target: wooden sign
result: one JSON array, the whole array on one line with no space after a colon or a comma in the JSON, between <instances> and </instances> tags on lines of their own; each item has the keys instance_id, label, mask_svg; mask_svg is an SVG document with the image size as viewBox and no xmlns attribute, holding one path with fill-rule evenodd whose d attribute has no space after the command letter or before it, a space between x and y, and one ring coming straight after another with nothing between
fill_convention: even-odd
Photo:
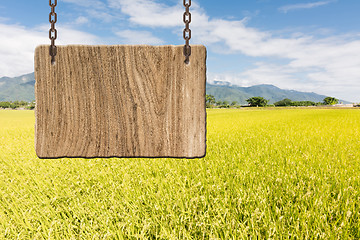
<instances>
[{"instance_id":1,"label":"wooden sign","mask_svg":"<svg viewBox=\"0 0 360 240\"><path fill-rule=\"evenodd\" d=\"M204 157L206 150L206 119L205 98L206 76L206 47L198 45L193 46L189 64L184 64L183 46L148 46L144 45L130 46L121 45L109 46L59 46L55 65L51 64L48 44L37 48L35 54L36 102L35 147L38 158L80 157L84 158L107 157L177 157L191 158Z\"/></svg>"}]
</instances>

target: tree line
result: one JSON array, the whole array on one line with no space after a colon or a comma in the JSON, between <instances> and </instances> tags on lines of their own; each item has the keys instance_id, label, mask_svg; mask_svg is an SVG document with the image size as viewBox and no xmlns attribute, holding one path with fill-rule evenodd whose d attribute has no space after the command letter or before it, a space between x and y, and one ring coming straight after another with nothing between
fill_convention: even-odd
<instances>
[{"instance_id":1,"label":"tree line","mask_svg":"<svg viewBox=\"0 0 360 240\"><path fill-rule=\"evenodd\" d=\"M4 102L0 102L0 109L15 109L22 108L31 110L35 108L35 101L30 102L22 101L2 101Z\"/></svg>"},{"instance_id":2,"label":"tree line","mask_svg":"<svg viewBox=\"0 0 360 240\"><path fill-rule=\"evenodd\" d=\"M293 101L287 98L282 100L275 103L273 104L276 106L313 106L330 105L334 105L339 103L339 100L333 97L327 97L323 99L323 102L304 101Z\"/></svg>"},{"instance_id":3,"label":"tree line","mask_svg":"<svg viewBox=\"0 0 360 240\"><path fill-rule=\"evenodd\" d=\"M206 95L206 107L209 108L217 107L220 108L240 107L240 106L237 101L230 102L226 101L216 101L215 97L212 95Z\"/></svg>"},{"instance_id":4,"label":"tree line","mask_svg":"<svg viewBox=\"0 0 360 240\"><path fill-rule=\"evenodd\" d=\"M274 106L278 107L297 106L313 106L328 105L332 105L336 104L340 101L339 100L333 97L328 97L324 98L323 102L303 101L293 101L287 98L280 101L276 102L272 105L269 105L269 100L266 99L262 97L258 96L259 97L252 97L246 100L248 104L246 107L259 107ZM239 102L234 101L230 103L227 101L216 101L215 97L212 95L206 95L206 107L209 108L228 108L232 107L236 108L241 107L238 103ZM241 106L244 107L246 106Z\"/></svg>"},{"instance_id":5,"label":"tree line","mask_svg":"<svg viewBox=\"0 0 360 240\"><path fill-rule=\"evenodd\" d=\"M297 106L308 106L331 105L338 104L339 100L332 97L326 97L323 102L301 101L293 101L286 98L280 101L276 102L272 105L269 105L269 100L262 97L253 97L246 100L248 103L247 107L259 107L274 106L278 107ZM206 95L206 108L235 108L244 107L246 106L242 106L236 101L228 102L230 101L217 101L213 95ZM0 109L12 109L23 108L31 110L35 108L35 101L30 102L22 101L4 101L0 103Z\"/></svg>"}]
</instances>

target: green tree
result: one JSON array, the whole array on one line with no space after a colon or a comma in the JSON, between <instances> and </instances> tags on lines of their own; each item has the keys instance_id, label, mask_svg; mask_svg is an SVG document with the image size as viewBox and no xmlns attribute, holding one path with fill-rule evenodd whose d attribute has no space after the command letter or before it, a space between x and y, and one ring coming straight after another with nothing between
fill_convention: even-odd
<instances>
[{"instance_id":1,"label":"green tree","mask_svg":"<svg viewBox=\"0 0 360 240\"><path fill-rule=\"evenodd\" d=\"M224 103L222 101L216 101L216 106L220 106Z\"/></svg>"},{"instance_id":2,"label":"green tree","mask_svg":"<svg viewBox=\"0 0 360 240\"><path fill-rule=\"evenodd\" d=\"M229 102L225 100L225 101L222 102L221 108L230 108Z\"/></svg>"},{"instance_id":3,"label":"green tree","mask_svg":"<svg viewBox=\"0 0 360 240\"><path fill-rule=\"evenodd\" d=\"M316 104L315 102L309 101L295 101L291 103L291 106L315 106Z\"/></svg>"},{"instance_id":4,"label":"green tree","mask_svg":"<svg viewBox=\"0 0 360 240\"><path fill-rule=\"evenodd\" d=\"M209 108L210 108L215 105L216 101L215 97L212 95L206 95L206 107Z\"/></svg>"},{"instance_id":5,"label":"green tree","mask_svg":"<svg viewBox=\"0 0 360 240\"><path fill-rule=\"evenodd\" d=\"M229 108L230 106L228 102L229 101L217 101L216 104L217 107L222 108Z\"/></svg>"},{"instance_id":6,"label":"green tree","mask_svg":"<svg viewBox=\"0 0 360 240\"><path fill-rule=\"evenodd\" d=\"M253 97L251 98L250 98L246 100L249 104L251 107L255 107L259 106L260 107L264 107L268 104L269 100L265 99L262 97Z\"/></svg>"},{"instance_id":7,"label":"green tree","mask_svg":"<svg viewBox=\"0 0 360 240\"><path fill-rule=\"evenodd\" d=\"M10 103L10 108L15 109L19 107L20 106L15 103L11 102Z\"/></svg>"},{"instance_id":8,"label":"green tree","mask_svg":"<svg viewBox=\"0 0 360 240\"><path fill-rule=\"evenodd\" d=\"M27 107L26 105L26 109L31 110L33 110L35 107L35 101L32 102L31 101Z\"/></svg>"},{"instance_id":9,"label":"green tree","mask_svg":"<svg viewBox=\"0 0 360 240\"><path fill-rule=\"evenodd\" d=\"M3 109L7 108L10 108L11 105L10 102L0 102L0 108L5 108Z\"/></svg>"},{"instance_id":10,"label":"green tree","mask_svg":"<svg viewBox=\"0 0 360 240\"><path fill-rule=\"evenodd\" d=\"M231 104L231 106L235 106L239 104L238 103L237 101L232 101Z\"/></svg>"},{"instance_id":11,"label":"green tree","mask_svg":"<svg viewBox=\"0 0 360 240\"><path fill-rule=\"evenodd\" d=\"M291 106L292 104L292 100L286 98L282 100L274 103L275 106Z\"/></svg>"},{"instance_id":12,"label":"green tree","mask_svg":"<svg viewBox=\"0 0 360 240\"><path fill-rule=\"evenodd\" d=\"M20 101L19 105L20 103L20 106L27 106L29 103L25 101Z\"/></svg>"},{"instance_id":13,"label":"green tree","mask_svg":"<svg viewBox=\"0 0 360 240\"><path fill-rule=\"evenodd\" d=\"M338 103L339 101L339 100L333 97L325 97L323 101L325 105L334 105Z\"/></svg>"}]
</instances>

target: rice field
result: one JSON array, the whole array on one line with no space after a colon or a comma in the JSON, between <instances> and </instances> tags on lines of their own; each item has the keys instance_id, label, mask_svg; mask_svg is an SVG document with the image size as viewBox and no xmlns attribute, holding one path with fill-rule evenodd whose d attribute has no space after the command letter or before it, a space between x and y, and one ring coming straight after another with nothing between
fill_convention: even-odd
<instances>
[{"instance_id":1,"label":"rice field","mask_svg":"<svg viewBox=\"0 0 360 240\"><path fill-rule=\"evenodd\" d=\"M0 239L360 239L360 109L262 109L208 109L207 132L207 156L202 159L70 159L42 160L37 158L34 149L34 111L0 111Z\"/></svg>"}]
</instances>

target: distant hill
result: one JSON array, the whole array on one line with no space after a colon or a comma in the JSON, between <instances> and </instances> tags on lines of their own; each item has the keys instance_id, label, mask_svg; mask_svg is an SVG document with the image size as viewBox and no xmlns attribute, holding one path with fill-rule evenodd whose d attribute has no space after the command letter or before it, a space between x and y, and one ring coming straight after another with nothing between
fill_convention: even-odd
<instances>
[{"instance_id":1,"label":"distant hill","mask_svg":"<svg viewBox=\"0 0 360 240\"><path fill-rule=\"evenodd\" d=\"M326 96L310 92L301 92L293 90L284 90L272 85L257 85L249 87L242 87L234 85L228 82L215 81L213 84L207 83L206 86L206 93L214 96L218 100L227 101L231 103L232 101L236 101L241 104L247 104L246 99L251 97L260 96L266 99L270 100L270 104L282 100L286 98L290 99L294 101L305 101L322 102ZM340 100L342 102L346 104L351 102Z\"/></svg>"},{"instance_id":2,"label":"distant hill","mask_svg":"<svg viewBox=\"0 0 360 240\"><path fill-rule=\"evenodd\" d=\"M0 101L13 101L18 100L31 101L35 100L35 96L34 91L35 80L34 73L30 73L32 74L29 74L13 78L10 78L6 77L0 78Z\"/></svg>"},{"instance_id":3,"label":"distant hill","mask_svg":"<svg viewBox=\"0 0 360 240\"><path fill-rule=\"evenodd\" d=\"M294 101L308 101L321 102L327 96L314 93L302 92L291 90L284 90L272 85L259 85L248 87L242 87L234 85L228 82L216 81L212 84L208 83L206 85L206 90L207 94L214 95L217 100L227 101L231 102L236 101L241 104L246 104L246 99L255 96L261 96L273 103L281 100L285 98L288 98ZM12 78L4 77L0 79L0 101L13 101L18 100L31 101L35 100L34 90L35 80L34 73ZM350 102L340 100L345 104Z\"/></svg>"}]
</instances>

